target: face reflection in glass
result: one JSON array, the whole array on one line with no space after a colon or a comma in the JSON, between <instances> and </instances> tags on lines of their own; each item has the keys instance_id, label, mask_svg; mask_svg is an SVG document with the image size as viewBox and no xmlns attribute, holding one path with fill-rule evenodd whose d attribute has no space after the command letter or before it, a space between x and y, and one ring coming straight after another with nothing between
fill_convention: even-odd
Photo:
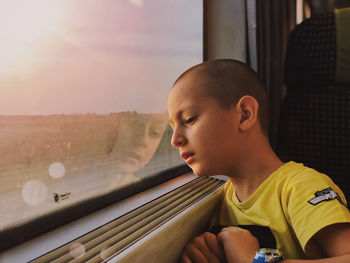
<instances>
[{"instance_id":1,"label":"face reflection in glass","mask_svg":"<svg viewBox=\"0 0 350 263\"><path fill-rule=\"evenodd\" d=\"M167 124L167 114L141 114L134 112L128 112L121 117L117 133L113 140L109 145L107 150L108 154L108 159L112 162L118 173L123 174L130 174L139 170L149 162L156 151L159 145Z\"/></svg>"}]
</instances>

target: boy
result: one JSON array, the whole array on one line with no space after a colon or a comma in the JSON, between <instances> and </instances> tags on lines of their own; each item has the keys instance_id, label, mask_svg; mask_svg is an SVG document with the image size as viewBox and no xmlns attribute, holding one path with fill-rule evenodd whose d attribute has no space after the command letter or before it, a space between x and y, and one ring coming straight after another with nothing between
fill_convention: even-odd
<instances>
[{"instance_id":1,"label":"boy","mask_svg":"<svg viewBox=\"0 0 350 263\"><path fill-rule=\"evenodd\" d=\"M193 67L182 74L174 84L168 99L169 120L173 130L172 145L178 149L180 154L196 175L205 176L220 174L227 175L229 179L224 188L224 198L220 209L213 220L215 224L227 226L217 235L206 232L192 241L186 248L182 257L182 262L259 262L253 257L259 248L259 242L249 231L236 226L241 225L255 225L270 228L278 248L286 259L282 262L350 262L350 213L346 206L345 198L341 191L328 177L302 165L292 162L284 164L275 154L269 144L267 136L267 97L257 74L244 64L235 60L223 59L205 62ZM306 260L306 258L326 258L324 259Z\"/></svg>"}]
</instances>

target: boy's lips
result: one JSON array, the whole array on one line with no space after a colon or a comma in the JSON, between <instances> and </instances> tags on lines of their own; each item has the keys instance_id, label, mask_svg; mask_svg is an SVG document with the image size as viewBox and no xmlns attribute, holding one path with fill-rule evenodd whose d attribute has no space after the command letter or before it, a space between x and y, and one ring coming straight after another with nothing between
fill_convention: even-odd
<instances>
[{"instance_id":1,"label":"boy's lips","mask_svg":"<svg viewBox=\"0 0 350 263\"><path fill-rule=\"evenodd\" d=\"M121 160L128 161L130 161L134 163L139 163L142 159L141 155L135 152L129 152L125 154L121 157Z\"/></svg>"},{"instance_id":2,"label":"boy's lips","mask_svg":"<svg viewBox=\"0 0 350 263\"><path fill-rule=\"evenodd\" d=\"M185 160L187 164L191 164L190 163L193 159L194 153L192 152L189 152L185 153L181 153L181 157Z\"/></svg>"}]
</instances>

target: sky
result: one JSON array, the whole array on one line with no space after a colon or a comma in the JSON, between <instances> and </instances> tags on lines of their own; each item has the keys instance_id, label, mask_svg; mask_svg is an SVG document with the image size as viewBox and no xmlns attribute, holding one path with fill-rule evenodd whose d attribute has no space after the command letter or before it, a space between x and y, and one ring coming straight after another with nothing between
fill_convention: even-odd
<instances>
[{"instance_id":1,"label":"sky","mask_svg":"<svg viewBox=\"0 0 350 263\"><path fill-rule=\"evenodd\" d=\"M184 70L202 61L202 0L196 0L23 0L0 0L0 115L37 115L89 113L105 114L131 110L146 113L162 112L166 110L167 94L173 82Z\"/></svg>"}]
</instances>

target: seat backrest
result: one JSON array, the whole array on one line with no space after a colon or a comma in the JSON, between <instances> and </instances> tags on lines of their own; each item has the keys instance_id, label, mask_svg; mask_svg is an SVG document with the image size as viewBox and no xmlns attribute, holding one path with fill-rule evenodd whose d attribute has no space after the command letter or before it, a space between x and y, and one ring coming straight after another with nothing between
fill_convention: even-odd
<instances>
[{"instance_id":1,"label":"seat backrest","mask_svg":"<svg viewBox=\"0 0 350 263\"><path fill-rule=\"evenodd\" d=\"M298 25L291 34L287 49L284 81L287 87L287 95L281 109L278 137L277 153L283 161L293 160L314 168L330 176L342 189L347 198L350 202L350 85L347 81L346 71L350 77L350 47L343 46L348 42L341 40L347 37L337 28L345 21L342 17L339 23L339 15L338 11L331 13L310 18ZM342 10L350 14L350 8ZM350 25L350 15L346 26ZM349 61L348 65L344 64L343 61Z\"/></svg>"}]
</instances>

